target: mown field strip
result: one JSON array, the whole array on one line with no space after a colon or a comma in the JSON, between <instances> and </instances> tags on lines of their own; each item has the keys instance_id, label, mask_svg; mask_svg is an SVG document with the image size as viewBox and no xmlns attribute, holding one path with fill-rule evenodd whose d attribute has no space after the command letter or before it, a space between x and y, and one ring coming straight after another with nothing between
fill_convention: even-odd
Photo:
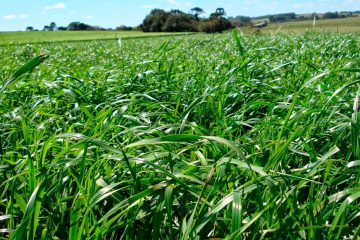
<instances>
[{"instance_id":1,"label":"mown field strip","mask_svg":"<svg viewBox=\"0 0 360 240\"><path fill-rule=\"evenodd\" d=\"M121 38L123 39L136 38L156 37L161 36L189 35L194 33L146 33L139 31L34 31L30 32L0 32L0 45L21 44L36 43L59 42L85 41L94 40L113 40Z\"/></svg>"}]
</instances>

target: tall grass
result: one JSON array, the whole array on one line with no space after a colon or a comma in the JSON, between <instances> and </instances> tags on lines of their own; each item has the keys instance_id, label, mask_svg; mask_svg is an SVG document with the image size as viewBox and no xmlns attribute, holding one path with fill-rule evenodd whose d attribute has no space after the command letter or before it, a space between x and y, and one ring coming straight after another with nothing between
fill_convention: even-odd
<instances>
[{"instance_id":1,"label":"tall grass","mask_svg":"<svg viewBox=\"0 0 360 240\"><path fill-rule=\"evenodd\" d=\"M234 34L166 38L123 40L121 49L116 41L110 42L64 43L0 47L0 77L2 81L0 112L1 139L0 150L0 239L233 239L324 239L357 238L359 233L359 216L360 178L358 101L359 97L360 67L359 34L346 35L307 33L299 35L241 36ZM17 76L17 69L30 63L31 67ZM45 51L49 59L34 58ZM6 81L16 74L11 85Z\"/></svg>"}]
</instances>

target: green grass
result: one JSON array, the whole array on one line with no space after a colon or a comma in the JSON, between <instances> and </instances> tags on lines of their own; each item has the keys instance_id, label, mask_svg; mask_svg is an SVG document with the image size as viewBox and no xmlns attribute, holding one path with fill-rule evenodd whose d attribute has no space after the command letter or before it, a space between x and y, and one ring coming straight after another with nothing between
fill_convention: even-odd
<instances>
[{"instance_id":1,"label":"green grass","mask_svg":"<svg viewBox=\"0 0 360 240\"><path fill-rule=\"evenodd\" d=\"M125 39L121 47L114 41L66 42L0 46L0 77L2 81L0 111L0 239L275 239L339 239L359 237L360 185L359 105L360 69L359 34L306 33L301 34L241 36L237 34L181 36L170 38Z\"/></svg>"},{"instance_id":2,"label":"green grass","mask_svg":"<svg viewBox=\"0 0 360 240\"><path fill-rule=\"evenodd\" d=\"M26 43L52 42L63 41L74 41L91 40L95 40L116 39L120 37L124 39L128 38L149 37L169 35L172 36L186 33L146 33L139 31L53 31L55 32L47 31L33 31L31 32L0 32L0 45Z\"/></svg>"}]
</instances>

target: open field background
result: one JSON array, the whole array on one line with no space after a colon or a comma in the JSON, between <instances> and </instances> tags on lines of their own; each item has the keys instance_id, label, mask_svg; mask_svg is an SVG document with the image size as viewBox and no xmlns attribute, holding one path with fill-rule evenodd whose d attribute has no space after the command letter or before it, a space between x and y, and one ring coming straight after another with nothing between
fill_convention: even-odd
<instances>
[{"instance_id":1,"label":"open field background","mask_svg":"<svg viewBox=\"0 0 360 240\"><path fill-rule=\"evenodd\" d=\"M320 33L261 35L240 36L235 32L226 34L128 39L120 47L117 41L66 42L1 46L0 51L0 77L1 81L0 114L0 239L210 239L287 239L358 239L360 231L359 217L360 207L360 122L359 118L360 56L359 33L346 34Z\"/></svg>"},{"instance_id":2,"label":"open field background","mask_svg":"<svg viewBox=\"0 0 360 240\"><path fill-rule=\"evenodd\" d=\"M341 33L348 32L360 32L360 17L348 17L350 18L330 19L322 19L316 20L315 26L313 29L313 21L304 21L292 22L273 24L270 25L268 31L273 31L281 28L282 31L287 32L297 32L310 31L312 30L318 32L337 32Z\"/></svg>"},{"instance_id":3,"label":"open field background","mask_svg":"<svg viewBox=\"0 0 360 240\"><path fill-rule=\"evenodd\" d=\"M317 20L314 28L312 20L308 21L293 21L281 23L270 23L267 27L260 30L260 32L265 33L275 33L279 32L286 33L302 33L307 31L324 32L337 32L341 33L352 32L360 32L360 17L347 17L349 18L327 19L321 19ZM247 33L253 33L254 29L247 27L245 27L240 29Z\"/></svg>"},{"instance_id":4,"label":"open field background","mask_svg":"<svg viewBox=\"0 0 360 240\"><path fill-rule=\"evenodd\" d=\"M35 31L31 32L0 32L0 45L18 44L27 43L55 42L60 41L72 41L95 40L109 40L116 39L120 37L123 39L144 37L163 36L186 35L188 33L146 33L139 31L44 31ZM313 26L313 21L299 21L279 23L269 24L268 28L261 29L260 33L276 33L280 32L285 33L300 33L308 31L325 32L340 32L344 33L349 32L360 32L360 17L353 17L351 18L335 19L317 20L314 29ZM254 29L249 27L245 27L240 29L245 33L254 33Z\"/></svg>"},{"instance_id":5,"label":"open field background","mask_svg":"<svg viewBox=\"0 0 360 240\"><path fill-rule=\"evenodd\" d=\"M167 35L173 36L174 35L183 35L187 33L146 33L139 31L32 31L30 32L0 32L0 45L12 44L31 43L47 42L70 41L97 40L106 40L117 39L120 37L123 39L131 38L146 37L162 36Z\"/></svg>"},{"instance_id":6,"label":"open field background","mask_svg":"<svg viewBox=\"0 0 360 240\"><path fill-rule=\"evenodd\" d=\"M279 30L283 32L293 32L297 33L306 31L327 32L338 32L342 33L347 32L360 32L360 17L348 17L350 18L328 19L322 19L316 20L315 26L313 29L313 21L305 21L291 22L271 24L269 26L264 32L275 32Z\"/></svg>"}]
</instances>

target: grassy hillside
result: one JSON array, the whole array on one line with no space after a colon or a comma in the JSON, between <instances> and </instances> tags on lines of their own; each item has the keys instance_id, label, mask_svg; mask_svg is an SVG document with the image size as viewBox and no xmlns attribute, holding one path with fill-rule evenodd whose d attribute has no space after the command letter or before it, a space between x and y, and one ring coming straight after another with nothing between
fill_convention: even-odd
<instances>
[{"instance_id":1,"label":"grassy hillside","mask_svg":"<svg viewBox=\"0 0 360 240\"><path fill-rule=\"evenodd\" d=\"M303 21L294 21L279 23L270 23L267 27L260 30L261 33L276 33L280 32L285 33L300 33L308 31L325 32L336 32L343 33L360 32L360 17L348 17L350 18L327 19L320 19L315 21L315 27L313 27L313 20ZM249 27L244 27L240 30L246 33L252 33L256 32L256 29ZM256 21L257 22L265 21L265 19L261 19Z\"/></svg>"},{"instance_id":2,"label":"grassy hillside","mask_svg":"<svg viewBox=\"0 0 360 240\"><path fill-rule=\"evenodd\" d=\"M351 32L360 32L360 17L348 17L350 18L328 19L323 19L317 20L314 29L312 20L304 21L296 21L280 23L270 23L267 28L261 29L261 32L266 33L284 32L288 33L291 32L295 33L299 33L307 31L326 32L338 32L342 33ZM255 29L248 28L241 29L246 32L251 32Z\"/></svg>"}]
</instances>

